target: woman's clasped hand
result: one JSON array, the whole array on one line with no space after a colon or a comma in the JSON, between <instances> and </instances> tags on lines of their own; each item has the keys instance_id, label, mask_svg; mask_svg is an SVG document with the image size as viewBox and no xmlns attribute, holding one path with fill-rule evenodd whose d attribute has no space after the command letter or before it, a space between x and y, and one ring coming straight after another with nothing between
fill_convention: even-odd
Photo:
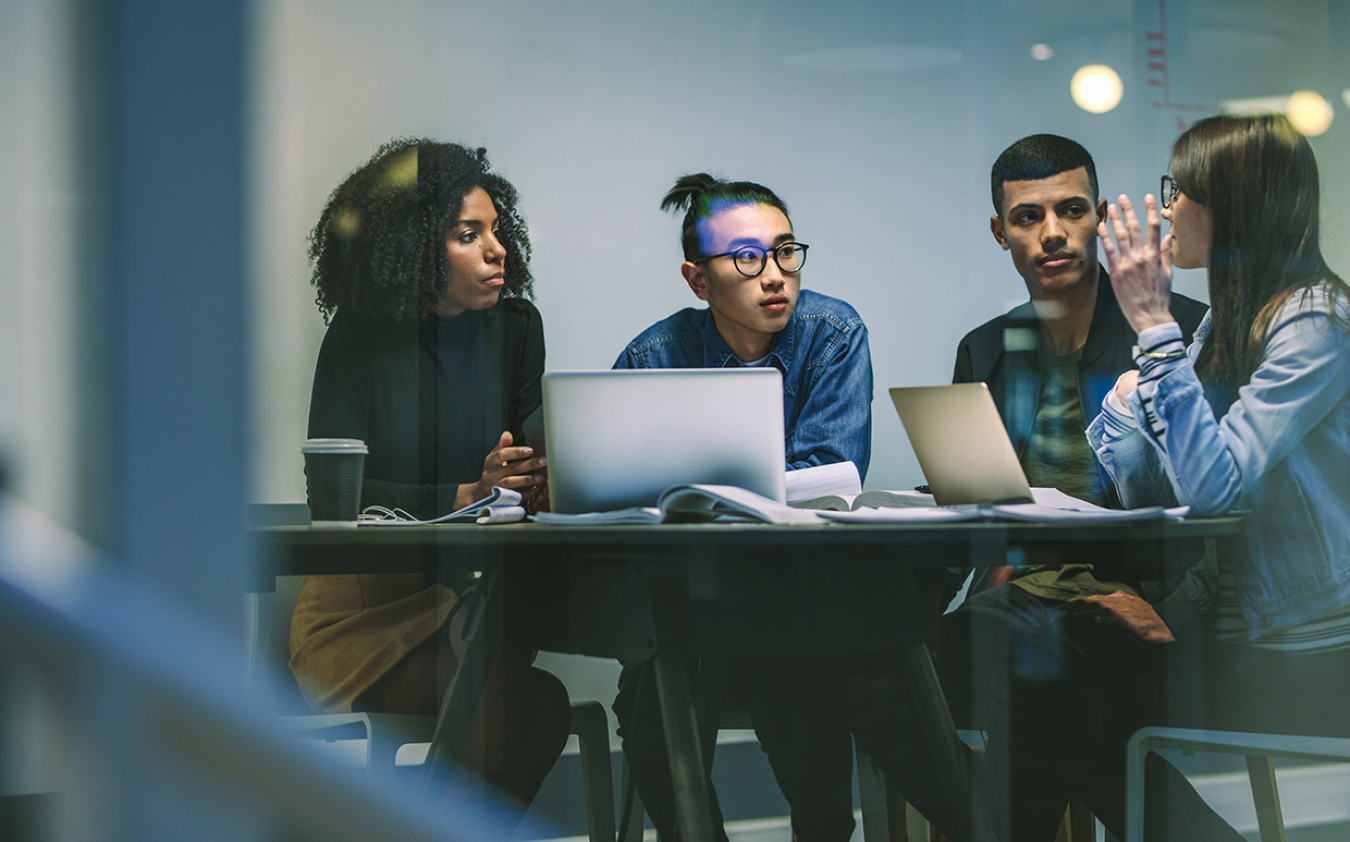
<instances>
[{"instance_id":1,"label":"woman's clasped hand","mask_svg":"<svg viewBox=\"0 0 1350 842\"><path fill-rule=\"evenodd\" d=\"M546 457L542 455L535 457L533 448L527 446L513 447L513 433L505 430L501 435L495 448L488 453L484 460L482 475L478 482L462 485L456 500L456 508L461 508L488 497L494 487L508 488L521 493L527 508L532 511L547 510L548 503L546 477L538 472L546 466Z\"/></svg>"}]
</instances>

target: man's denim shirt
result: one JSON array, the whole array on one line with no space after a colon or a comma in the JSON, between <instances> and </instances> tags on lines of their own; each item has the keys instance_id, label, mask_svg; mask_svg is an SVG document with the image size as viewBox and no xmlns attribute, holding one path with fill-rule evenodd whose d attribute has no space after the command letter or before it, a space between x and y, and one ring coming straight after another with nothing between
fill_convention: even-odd
<instances>
[{"instance_id":1,"label":"man's denim shirt","mask_svg":"<svg viewBox=\"0 0 1350 842\"><path fill-rule=\"evenodd\" d=\"M774 337L769 360L783 375L786 462L788 470L852 460L864 478L870 458L873 383L866 327L854 309L845 302L803 289L787 326ZM686 308L646 329L630 343L615 363L613 368L717 368L743 365L718 333L709 309Z\"/></svg>"},{"instance_id":2,"label":"man's denim shirt","mask_svg":"<svg viewBox=\"0 0 1350 842\"><path fill-rule=\"evenodd\" d=\"M1166 425L1164 442L1142 432L1145 421L1137 393L1131 395L1126 408L1108 398L1086 434L1128 507L1176 500L1204 514L1219 514L1235 507L1252 511L1245 524L1246 554L1235 562L1240 604L1251 639L1350 604L1350 362L1350 338L1342 321L1350 318L1350 304L1342 297L1337 303L1341 322L1332 317L1333 302L1321 286L1308 294L1295 294L1269 324L1261 364L1220 417L1211 407L1193 366L1210 328L1209 314L1196 331L1187 359L1176 360L1157 383L1153 408ZM1154 341L1181 336L1174 323L1152 328Z\"/></svg>"}]
</instances>

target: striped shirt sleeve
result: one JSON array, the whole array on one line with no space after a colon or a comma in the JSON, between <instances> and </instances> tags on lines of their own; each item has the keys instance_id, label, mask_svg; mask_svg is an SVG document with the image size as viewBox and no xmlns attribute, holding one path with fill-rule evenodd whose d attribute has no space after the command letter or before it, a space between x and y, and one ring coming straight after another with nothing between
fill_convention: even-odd
<instances>
[{"instance_id":1,"label":"striped shirt sleeve","mask_svg":"<svg viewBox=\"0 0 1350 842\"><path fill-rule=\"evenodd\" d=\"M1166 432L1166 422L1158 417L1154 409L1154 402L1158 381L1185 361L1185 347L1180 325L1174 321L1150 328L1140 333L1134 357L1136 364L1139 368L1138 392L1145 418L1147 431L1159 444L1163 443Z\"/></svg>"}]
</instances>

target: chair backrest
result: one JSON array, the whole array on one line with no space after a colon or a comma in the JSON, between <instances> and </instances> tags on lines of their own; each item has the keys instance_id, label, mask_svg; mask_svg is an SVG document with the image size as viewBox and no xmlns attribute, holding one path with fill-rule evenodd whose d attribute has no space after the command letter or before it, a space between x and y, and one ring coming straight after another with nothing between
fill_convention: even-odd
<instances>
[{"instance_id":1,"label":"chair backrest","mask_svg":"<svg viewBox=\"0 0 1350 842\"><path fill-rule=\"evenodd\" d=\"M314 713L304 699L287 666L290 657L289 642L290 625L299 592L301 576L281 576L276 579L275 592L255 594L253 645L250 655L251 675L265 663L274 666L283 679L279 684L279 693L276 699L277 713L295 715Z\"/></svg>"},{"instance_id":2,"label":"chair backrest","mask_svg":"<svg viewBox=\"0 0 1350 842\"><path fill-rule=\"evenodd\" d=\"M246 620L249 634L248 673L250 683L255 679L261 666L267 664L274 666L283 679L279 684L278 712L284 714L312 714L289 672L289 628L299 591L301 577L277 577L275 592L250 594L246 606ZM250 528L305 525L310 524L310 513L306 503L264 503L247 505L245 516Z\"/></svg>"}]
</instances>

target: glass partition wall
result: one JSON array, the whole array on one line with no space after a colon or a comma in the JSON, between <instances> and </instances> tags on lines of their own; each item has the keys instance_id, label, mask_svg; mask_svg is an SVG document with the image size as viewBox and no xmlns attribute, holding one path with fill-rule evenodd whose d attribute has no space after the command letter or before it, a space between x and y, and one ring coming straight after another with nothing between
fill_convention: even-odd
<instances>
[{"instance_id":1,"label":"glass partition wall","mask_svg":"<svg viewBox=\"0 0 1350 842\"><path fill-rule=\"evenodd\" d=\"M873 380L863 488L909 490L926 482L886 389L951 382L963 336L1030 300L1039 258L1060 249L1071 264L1101 251L1081 221L1068 220L1062 246L1040 228L1018 240L991 195L990 167L1018 139L1043 132L1076 140L1095 161L1096 201L1158 194L1161 175L1177 176L1184 206L1187 182L1169 162L1178 135L1211 115L1281 113L1307 138L1320 169L1321 251L1334 272L1350 267L1342 236L1350 167L1350 12L1332 0L1053 0L968 0L944 3L687 3L671 6L520 0L495 4L253 2L207 17L142 4L12 3L0 10L0 103L12 119L0 120L0 274L0 465L4 492L55 521L241 647L266 621L221 593L251 589L259 561L227 512L245 505L305 502L304 457L319 349L329 328L314 284L315 230L337 187L393 138L424 138L486 149L492 169L511 181L531 252L532 302L543 322L547 370L607 369L645 329L686 307L704 308L685 258L709 255L695 226L693 256L682 241L683 211L664 212L661 201L682 174L701 173L765 186L784 202L792 235L812 248L800 287L845 303L865 326ZM1080 687L1055 609L983 689L946 687L964 739L991 752L971 759L995 834L1012 833L1024 809L1072 790L1060 781L1021 796L1001 777L1021 774L997 740L1030 740L1044 763L1099 783L1107 775L1060 743L1133 692L1187 726L1209 724L1203 670L1217 668L1213 638L1241 615L1243 541L1171 542L1151 576L1207 563L1213 593L1198 600L1193 649L1153 642L1094 660ZM74 776L48 700L61 695L74 722L90 702L42 679L43 665L26 662L4 683L6 796L123 787L104 742ZM743 717L719 734L712 780L733 842L760 831L789 839L789 801ZM1109 562L1110 543L1048 548L1005 538L930 565L897 546L895 563L925 570L889 610L912 613L950 598L952 611L987 579L951 598L963 566ZM1350 826L1350 791L1334 763L1274 761L1289 839L1330 838ZM1164 756L1229 826L1251 837L1258 825L1242 760L1171 752ZM545 782L519 836L546 839L587 833L575 740ZM534 665L557 676L573 701L615 702L621 666L611 659L541 652ZM1036 323L1016 325L988 353L1021 354L1036 378L1003 384L1002 417L1033 419L1046 398ZM834 657L782 654L805 689L867 676L894 641L871 641ZM796 550L779 575L811 589L846 574L849 549ZM826 628L866 625L846 588L831 589L799 622ZM568 596L595 582L558 581L550 618L573 632L591 622L592 603ZM1172 289L1196 302L1188 334L1211 299L1207 270L1179 260ZM714 581L691 582L686 598L741 597L735 576L721 568ZM1099 578L1156 605L1181 585L1135 587L1139 572ZM945 633L976 648L1013 639L982 625ZM1079 382L1083 427L1097 415L1106 387ZM275 832L220 817L221 805L202 813L222 834ZM83 819L39 819L41 838L65 838ZM1219 559L1237 578L1216 621ZM836 697L815 712L833 728L848 720ZM1166 815L1187 813L1190 795L1168 789ZM1036 702L1041 716L1021 731L1007 721ZM940 677L955 661L928 635ZM1041 439L1010 430L1024 460ZM1014 369L976 365L973 379L1001 378ZM1346 511L1350 502L1333 489L1318 506ZM417 773L405 765L394 780L411 792ZM489 372L459 387L491 392ZM621 754L609 712L616 785ZM1042 608L1066 602L1026 588ZM894 756L924 756L900 740ZM355 230L334 215L328 233ZM888 611L873 592L867 611ZM1057 484L1043 471L1032 486Z\"/></svg>"}]
</instances>

